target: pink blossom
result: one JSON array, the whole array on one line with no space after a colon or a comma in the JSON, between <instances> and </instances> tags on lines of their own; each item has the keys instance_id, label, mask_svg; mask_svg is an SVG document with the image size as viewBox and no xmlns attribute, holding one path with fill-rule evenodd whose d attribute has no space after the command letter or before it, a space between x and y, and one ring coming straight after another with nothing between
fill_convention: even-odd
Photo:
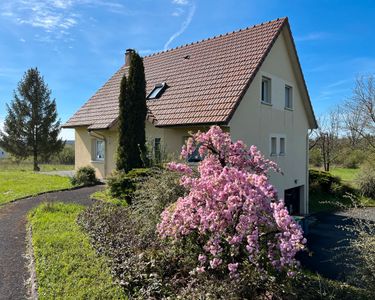
<instances>
[{"instance_id":1,"label":"pink blossom","mask_svg":"<svg viewBox=\"0 0 375 300\"><path fill-rule=\"evenodd\" d=\"M275 163L267 159L259 152L255 146L247 147L242 141L232 142L229 133L224 132L217 126L213 126L206 133L198 132L189 139L181 154L185 158L194 151L199 143L199 153L204 154L204 158L199 164L197 177L188 165L173 163L169 164L170 169L183 173L180 183L190 191L185 197L179 198L173 208L167 208L162 214L157 229L161 237L177 241L187 236L198 236L200 240L208 241L203 245L197 260L198 267L209 266L213 269L219 268L223 265L228 267L231 278L233 279L234 269L238 270L246 259L260 270L265 270L267 264L275 269L290 271L298 266L295 256L298 251L304 248L305 240L300 227L289 214L283 202L278 200L276 190L270 183L268 177L268 171L281 172ZM230 262L222 263L225 257L230 258ZM266 238L266 243L262 242Z\"/></svg>"}]
</instances>

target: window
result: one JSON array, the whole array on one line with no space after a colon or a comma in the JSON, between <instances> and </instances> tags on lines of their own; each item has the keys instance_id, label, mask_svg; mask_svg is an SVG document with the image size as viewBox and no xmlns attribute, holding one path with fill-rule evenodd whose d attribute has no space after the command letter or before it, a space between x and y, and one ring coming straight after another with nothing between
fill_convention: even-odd
<instances>
[{"instance_id":1,"label":"window","mask_svg":"<svg viewBox=\"0 0 375 300\"><path fill-rule=\"evenodd\" d=\"M155 138L154 141L154 155L156 163L160 163L161 161L161 138Z\"/></svg>"},{"instance_id":2,"label":"window","mask_svg":"<svg viewBox=\"0 0 375 300\"><path fill-rule=\"evenodd\" d=\"M95 159L98 160L104 160L105 150L105 144L104 140L96 140L95 147Z\"/></svg>"},{"instance_id":3,"label":"window","mask_svg":"<svg viewBox=\"0 0 375 300\"><path fill-rule=\"evenodd\" d=\"M277 138L275 137L271 137L271 156L273 156L277 155Z\"/></svg>"},{"instance_id":4,"label":"window","mask_svg":"<svg viewBox=\"0 0 375 300\"><path fill-rule=\"evenodd\" d=\"M285 137L280 137L279 153L280 157L281 156L285 155Z\"/></svg>"},{"instance_id":5,"label":"window","mask_svg":"<svg viewBox=\"0 0 375 300\"><path fill-rule=\"evenodd\" d=\"M153 90L151 91L147 97L147 99L155 99L159 98L167 87L166 82L160 84L156 84Z\"/></svg>"},{"instance_id":6,"label":"window","mask_svg":"<svg viewBox=\"0 0 375 300\"><path fill-rule=\"evenodd\" d=\"M270 137L270 156L285 156L286 152L286 139L285 135L281 134L276 134Z\"/></svg>"},{"instance_id":7,"label":"window","mask_svg":"<svg viewBox=\"0 0 375 300\"><path fill-rule=\"evenodd\" d=\"M285 85L285 108L292 109L293 107L293 91L291 86Z\"/></svg>"},{"instance_id":8,"label":"window","mask_svg":"<svg viewBox=\"0 0 375 300\"><path fill-rule=\"evenodd\" d=\"M265 103L271 104L271 79L266 77L262 77L261 92L261 101Z\"/></svg>"}]
</instances>

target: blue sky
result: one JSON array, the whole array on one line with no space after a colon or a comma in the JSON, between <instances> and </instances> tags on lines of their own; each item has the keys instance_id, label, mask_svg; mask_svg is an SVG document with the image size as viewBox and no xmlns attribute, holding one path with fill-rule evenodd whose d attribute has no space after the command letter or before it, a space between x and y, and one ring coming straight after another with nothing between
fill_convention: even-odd
<instances>
[{"instance_id":1,"label":"blue sky","mask_svg":"<svg viewBox=\"0 0 375 300\"><path fill-rule=\"evenodd\" d=\"M0 127L6 113L5 104L10 102L14 90L25 71L31 67L38 67L52 91L57 102L58 112L64 123L123 63L125 49L134 48L144 55L238 29L288 15L315 112L318 116L328 113L330 109L350 96L354 80L357 75L375 73L375 1L331 1L245 0L241 1L207 0L135 0L0 0ZM73 139L73 131L64 130L62 134L64 138Z\"/></svg>"}]
</instances>

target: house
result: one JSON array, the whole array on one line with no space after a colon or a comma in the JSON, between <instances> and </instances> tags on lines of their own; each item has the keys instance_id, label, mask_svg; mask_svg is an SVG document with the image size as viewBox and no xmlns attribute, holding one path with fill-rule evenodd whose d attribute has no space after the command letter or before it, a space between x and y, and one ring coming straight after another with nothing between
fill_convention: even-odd
<instances>
[{"instance_id":1,"label":"house","mask_svg":"<svg viewBox=\"0 0 375 300\"><path fill-rule=\"evenodd\" d=\"M5 158L7 155L5 151L4 150L0 148L0 159Z\"/></svg>"},{"instance_id":2,"label":"house","mask_svg":"<svg viewBox=\"0 0 375 300\"><path fill-rule=\"evenodd\" d=\"M266 155L278 163L284 174L271 174L271 181L279 191L279 196L284 198L291 212L297 214L308 213L308 129L317 128L317 124L287 18L282 18L158 53L143 58L144 62L148 97L147 103L149 111L146 122L146 135L148 140L152 140L158 152L161 144L165 146L166 151L177 155L190 131L207 130L210 125L217 124L229 131L234 140L242 139L249 145L254 144ZM99 177L106 177L115 167L118 131L117 127L119 86L122 76L127 73L129 56L133 50L126 50L125 63L67 122L63 127L75 129L76 168L87 165L94 166Z\"/></svg>"}]
</instances>

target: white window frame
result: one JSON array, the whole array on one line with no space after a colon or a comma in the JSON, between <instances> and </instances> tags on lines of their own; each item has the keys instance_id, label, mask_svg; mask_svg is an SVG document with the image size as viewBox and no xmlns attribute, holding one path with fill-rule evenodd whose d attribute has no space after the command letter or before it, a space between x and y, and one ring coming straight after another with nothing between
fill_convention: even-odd
<instances>
[{"instance_id":1,"label":"white window frame","mask_svg":"<svg viewBox=\"0 0 375 300\"><path fill-rule=\"evenodd\" d=\"M95 139L94 156L94 161L104 161L105 159L105 141L102 139ZM98 148L98 143L102 143L103 145L103 157L99 157Z\"/></svg>"},{"instance_id":2,"label":"white window frame","mask_svg":"<svg viewBox=\"0 0 375 300\"><path fill-rule=\"evenodd\" d=\"M161 143L162 141L160 137L156 137L155 139L154 137L153 144L153 149L154 159L159 161L160 163L162 154ZM158 149L156 148L157 144L157 139L158 141L158 147L159 147ZM158 155L159 157L156 156Z\"/></svg>"},{"instance_id":3,"label":"white window frame","mask_svg":"<svg viewBox=\"0 0 375 300\"><path fill-rule=\"evenodd\" d=\"M286 140L285 136L280 136L279 139L279 147L278 151L279 149L278 154L280 156L285 156L286 154ZM283 140L283 152L282 150L282 146L281 148L282 143L280 142Z\"/></svg>"},{"instance_id":4,"label":"white window frame","mask_svg":"<svg viewBox=\"0 0 375 300\"><path fill-rule=\"evenodd\" d=\"M292 110L293 110L293 87L291 85L285 84L284 91L284 104L285 109ZM289 100L289 104L287 101L287 91L288 89Z\"/></svg>"},{"instance_id":5,"label":"white window frame","mask_svg":"<svg viewBox=\"0 0 375 300\"><path fill-rule=\"evenodd\" d=\"M261 103L269 105L272 105L272 80L271 78L266 76L262 76L261 80L261 84L260 91L261 91L260 95ZM267 82L268 88L268 89L267 93L264 93L263 90L263 82Z\"/></svg>"},{"instance_id":6,"label":"white window frame","mask_svg":"<svg viewBox=\"0 0 375 300\"><path fill-rule=\"evenodd\" d=\"M270 135L269 144L269 152L271 157L282 157L286 156L287 150L287 142L286 135L284 134L272 134ZM284 141L284 152L281 152L281 139L285 140ZM276 142L276 149L272 149L274 148L272 144L274 139Z\"/></svg>"},{"instance_id":7,"label":"white window frame","mask_svg":"<svg viewBox=\"0 0 375 300\"><path fill-rule=\"evenodd\" d=\"M271 136L270 139L270 156L277 156L277 137L275 136ZM273 142L274 140L275 144Z\"/></svg>"}]
</instances>

